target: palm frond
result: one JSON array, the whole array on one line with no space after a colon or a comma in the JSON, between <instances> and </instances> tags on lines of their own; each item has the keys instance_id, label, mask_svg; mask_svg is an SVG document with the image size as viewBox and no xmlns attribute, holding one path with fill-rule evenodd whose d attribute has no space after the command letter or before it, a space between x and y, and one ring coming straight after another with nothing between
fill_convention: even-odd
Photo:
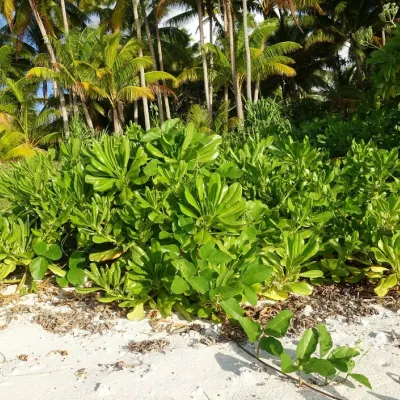
<instances>
[{"instance_id":1,"label":"palm frond","mask_svg":"<svg viewBox=\"0 0 400 400\"><path fill-rule=\"evenodd\" d=\"M145 97L149 99L154 99L154 95L149 88L144 88L137 86L127 86L123 88L122 88L119 93L119 97L121 100L131 102L139 99Z\"/></svg>"},{"instance_id":2,"label":"palm frond","mask_svg":"<svg viewBox=\"0 0 400 400\"><path fill-rule=\"evenodd\" d=\"M156 81L165 80L169 80L175 83L176 79L173 75L163 71L151 71L145 73L145 78L146 82L152 84L158 82Z\"/></svg>"},{"instance_id":3,"label":"palm frond","mask_svg":"<svg viewBox=\"0 0 400 400\"><path fill-rule=\"evenodd\" d=\"M182 84L188 82L196 82L200 81L204 78L203 73L203 69L200 67L192 67L194 68L187 69L182 72L176 79L174 86L177 87Z\"/></svg>"},{"instance_id":4,"label":"palm frond","mask_svg":"<svg viewBox=\"0 0 400 400\"><path fill-rule=\"evenodd\" d=\"M34 78L43 79L41 80L52 79L59 80L60 76L60 74L49 68L43 67L33 67L27 72L26 77L29 79Z\"/></svg>"},{"instance_id":5,"label":"palm frond","mask_svg":"<svg viewBox=\"0 0 400 400\"><path fill-rule=\"evenodd\" d=\"M13 159L24 157L33 157L39 149L33 146L32 144L28 143L24 143L8 151L3 157L4 160L8 160Z\"/></svg>"}]
</instances>

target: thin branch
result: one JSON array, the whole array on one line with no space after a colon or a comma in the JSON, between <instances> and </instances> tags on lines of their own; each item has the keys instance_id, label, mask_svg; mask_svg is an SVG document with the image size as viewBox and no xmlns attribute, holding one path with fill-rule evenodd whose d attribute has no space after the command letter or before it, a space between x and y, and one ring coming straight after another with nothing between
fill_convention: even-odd
<instances>
[{"instance_id":1,"label":"thin branch","mask_svg":"<svg viewBox=\"0 0 400 400\"><path fill-rule=\"evenodd\" d=\"M278 368L272 365L265 362L249 351L245 348L239 343L236 343L237 346L246 353L255 359L261 364L267 367L272 369L277 372L281 374L290 380L298 384L298 379L290 375L283 372ZM336 400L342 400L342 399L331 394L321 390L303 381L302 386L306 387L312 390L329 398Z\"/></svg>"}]
</instances>

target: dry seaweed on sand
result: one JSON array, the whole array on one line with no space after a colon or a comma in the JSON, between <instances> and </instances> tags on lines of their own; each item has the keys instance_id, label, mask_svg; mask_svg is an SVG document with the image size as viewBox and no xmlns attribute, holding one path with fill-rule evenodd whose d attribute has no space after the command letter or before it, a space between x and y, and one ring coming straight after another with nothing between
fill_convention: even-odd
<instances>
[{"instance_id":1,"label":"dry seaweed on sand","mask_svg":"<svg viewBox=\"0 0 400 400\"><path fill-rule=\"evenodd\" d=\"M264 325L266 321L272 318L282 310L287 309L291 310L294 314L289 333L293 335L298 334L304 330L316 326L319 322L324 321L329 318L335 318L339 316L345 319L347 323L354 323L359 318L377 314L376 310L372 305L377 303L370 291L361 286L347 285L331 285L327 286L315 286L312 296L301 296L291 295L286 301L267 304L260 304L255 307L246 307L246 313L248 316Z\"/></svg>"},{"instance_id":2,"label":"dry seaweed on sand","mask_svg":"<svg viewBox=\"0 0 400 400\"><path fill-rule=\"evenodd\" d=\"M91 333L103 333L109 330L113 327L113 323L110 321L97 319L99 312L75 309L65 312L56 312L42 309L34 315L33 321L39 324L46 330L53 333L62 334L69 332L74 329L78 329L90 332Z\"/></svg>"},{"instance_id":3,"label":"dry seaweed on sand","mask_svg":"<svg viewBox=\"0 0 400 400\"><path fill-rule=\"evenodd\" d=\"M152 352L163 352L164 349L169 346L170 342L166 339L156 339L154 340L146 340L137 342L135 341L130 341L126 347L129 352L140 353L144 354Z\"/></svg>"}]
</instances>

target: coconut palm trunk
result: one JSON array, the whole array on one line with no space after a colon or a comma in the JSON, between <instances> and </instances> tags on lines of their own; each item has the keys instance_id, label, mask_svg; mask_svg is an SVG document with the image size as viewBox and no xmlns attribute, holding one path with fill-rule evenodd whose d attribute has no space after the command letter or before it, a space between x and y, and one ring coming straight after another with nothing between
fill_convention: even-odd
<instances>
[{"instance_id":1,"label":"coconut palm trunk","mask_svg":"<svg viewBox=\"0 0 400 400\"><path fill-rule=\"evenodd\" d=\"M259 99L260 93L260 81L258 78L255 84L254 92L253 96L255 97L253 99L254 103L257 103ZM261 53L263 53L265 48L265 44L264 41L262 41L260 51L261 49Z\"/></svg>"},{"instance_id":2,"label":"coconut palm trunk","mask_svg":"<svg viewBox=\"0 0 400 400\"><path fill-rule=\"evenodd\" d=\"M235 100L237 112L237 116L239 120L243 120L244 118L242 99L237 74L236 64L235 43L234 34L233 17L233 13L232 4L231 0L225 0L225 4L228 24L227 25L228 29L228 33L230 52L231 69L233 86L235 96Z\"/></svg>"},{"instance_id":3,"label":"coconut palm trunk","mask_svg":"<svg viewBox=\"0 0 400 400\"><path fill-rule=\"evenodd\" d=\"M213 59L213 54L214 53L210 52L210 84L209 97L210 107L212 111L213 105L213 97L214 91L212 77L212 72L214 64ZM209 31L210 43L213 44L213 15L209 15Z\"/></svg>"},{"instance_id":4,"label":"coconut palm trunk","mask_svg":"<svg viewBox=\"0 0 400 400\"><path fill-rule=\"evenodd\" d=\"M223 28L225 37L227 38L229 37L228 32L229 28L228 27L227 7L226 0L222 0L221 2L221 6L223 15Z\"/></svg>"},{"instance_id":5,"label":"coconut palm trunk","mask_svg":"<svg viewBox=\"0 0 400 400\"><path fill-rule=\"evenodd\" d=\"M117 135L121 135L122 133L122 127L121 122L119 116L118 109L116 104L112 104L113 117L114 129L114 133Z\"/></svg>"},{"instance_id":6,"label":"coconut palm trunk","mask_svg":"<svg viewBox=\"0 0 400 400\"><path fill-rule=\"evenodd\" d=\"M44 25L34 0L29 0L29 4L31 8L40 31L47 49L53 69L57 72L59 72L56 56L53 48L50 42ZM69 132L68 113L66 108L65 97L63 91L58 89L57 82L53 81L54 92L58 92L58 96L60 100L60 108L62 116L65 137L69 138Z\"/></svg>"},{"instance_id":7,"label":"coconut palm trunk","mask_svg":"<svg viewBox=\"0 0 400 400\"><path fill-rule=\"evenodd\" d=\"M153 44L153 40L148 20L145 6L143 4L141 5L142 17L144 22L146 33L147 39L148 41L150 54L152 58L153 62L153 70L156 71L157 69L157 62L154 48ZM164 111L163 107L162 98L160 92L157 92L157 101L159 112L159 114L161 125L164 121Z\"/></svg>"},{"instance_id":8,"label":"coconut palm trunk","mask_svg":"<svg viewBox=\"0 0 400 400\"><path fill-rule=\"evenodd\" d=\"M155 28L156 38L159 63L159 70L163 72L164 72L164 67L162 50L161 41L159 30L159 22L157 13L157 9L155 3L154 4L154 8ZM170 107L169 103L169 99L167 95L164 95L164 102L165 106L166 116L167 119L171 119ZM166 84L165 80L162 80L164 87Z\"/></svg>"},{"instance_id":9,"label":"coconut palm trunk","mask_svg":"<svg viewBox=\"0 0 400 400\"><path fill-rule=\"evenodd\" d=\"M200 41L203 71L204 87L206 104L209 116L212 121L212 110L210 102L209 84L208 73L207 58L206 53L204 48L205 44L204 30L203 21L202 0L197 0L197 10L199 21L199 27Z\"/></svg>"},{"instance_id":10,"label":"coconut palm trunk","mask_svg":"<svg viewBox=\"0 0 400 400\"><path fill-rule=\"evenodd\" d=\"M65 0L61 0L61 10L65 34L68 35L69 31L69 29L67 15L66 9Z\"/></svg>"},{"instance_id":11,"label":"coconut palm trunk","mask_svg":"<svg viewBox=\"0 0 400 400\"><path fill-rule=\"evenodd\" d=\"M138 11L138 0L132 0L133 6L134 21L135 23L137 37L140 42L141 39L141 25L139 20ZM149 109L147 97L143 96L142 98L143 104L143 110L144 114L145 126L146 131L150 129L150 122ZM142 88L146 87L145 75L143 66L140 69L140 84ZM141 48L138 50L139 57L143 57L143 52Z\"/></svg>"},{"instance_id":12,"label":"coconut palm trunk","mask_svg":"<svg viewBox=\"0 0 400 400\"><path fill-rule=\"evenodd\" d=\"M243 21L244 41L246 61L246 93L247 101L252 101L252 96L251 73L251 59L249 42L249 38L247 18L247 0L242 0L243 10Z\"/></svg>"},{"instance_id":13,"label":"coconut palm trunk","mask_svg":"<svg viewBox=\"0 0 400 400\"><path fill-rule=\"evenodd\" d=\"M90 113L85 100L82 95L81 97L81 101L83 112L89 128L92 130L94 129L94 127L92 119L90 115Z\"/></svg>"},{"instance_id":14,"label":"coconut palm trunk","mask_svg":"<svg viewBox=\"0 0 400 400\"><path fill-rule=\"evenodd\" d=\"M78 94L79 98L81 102L83 111L88 127L92 130L94 129L94 125L87 106L85 98L83 94ZM66 9L65 0L61 0L61 10L65 34L68 35L69 31L68 19ZM79 109L77 99L77 95L76 91L72 87L73 105L73 110L75 116L79 114Z\"/></svg>"}]
</instances>

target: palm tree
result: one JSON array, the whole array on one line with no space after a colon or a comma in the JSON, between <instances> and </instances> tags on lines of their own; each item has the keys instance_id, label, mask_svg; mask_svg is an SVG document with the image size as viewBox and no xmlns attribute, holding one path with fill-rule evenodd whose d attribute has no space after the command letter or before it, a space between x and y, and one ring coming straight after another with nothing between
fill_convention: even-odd
<instances>
[{"instance_id":1,"label":"palm tree","mask_svg":"<svg viewBox=\"0 0 400 400\"><path fill-rule=\"evenodd\" d=\"M90 92L90 83L93 79L94 73L92 69L88 67L96 58L101 50L101 44L98 38L98 32L91 28L86 28L82 33L77 30L71 31L63 41L52 41L57 55L59 72L57 72L45 65L39 65L29 70L27 74L27 78L37 78L45 80L50 79L60 84L60 86L70 89L74 99L73 103L77 107L76 97L79 97L84 115L89 128L94 129L93 121L87 104L88 100L87 92Z\"/></svg>"},{"instance_id":2,"label":"palm tree","mask_svg":"<svg viewBox=\"0 0 400 400\"><path fill-rule=\"evenodd\" d=\"M141 5L142 16L145 27L146 32L147 40L149 47L150 54L153 60L153 70L157 70L158 69L157 64L157 60L153 43L153 39L148 18L145 4ZM161 94L160 92L157 92L157 100L160 119L160 120L161 125L164 121L164 112ZM158 81L157 84L158 86Z\"/></svg>"},{"instance_id":3,"label":"palm tree","mask_svg":"<svg viewBox=\"0 0 400 400\"><path fill-rule=\"evenodd\" d=\"M338 32L342 36L344 41L346 41L350 44L349 51L349 55L355 64L355 77L356 83L359 88L363 87L364 73L364 69L365 49L358 39L358 33L363 29L373 27L377 31L377 35L381 36L381 21L379 16L382 11L383 7L381 2L372 0L349 0L345 2L336 0L323 7L325 12L331 17Z\"/></svg>"},{"instance_id":4,"label":"palm tree","mask_svg":"<svg viewBox=\"0 0 400 400\"><path fill-rule=\"evenodd\" d=\"M165 10L165 8L160 4L157 5L155 0L151 0L153 1L153 5L154 25L157 45L157 49L159 66L160 71L163 72L165 71L164 66L163 54L159 26L159 21L160 17ZM164 95L164 100L166 115L166 119L171 119L171 116L169 100L167 95ZM166 86L165 80L162 85Z\"/></svg>"},{"instance_id":5,"label":"palm tree","mask_svg":"<svg viewBox=\"0 0 400 400\"><path fill-rule=\"evenodd\" d=\"M136 29L137 38L140 42L142 38L141 35L141 24L139 20L138 9L138 0L133 0L133 7L134 21ZM144 94L142 98L143 102L143 107L145 123L145 129L148 130L150 129L150 120L148 102L148 97ZM147 88L146 87L145 75L143 65L140 68L140 84L143 89ZM143 57L143 51L140 46L138 50L139 57Z\"/></svg>"},{"instance_id":6,"label":"palm tree","mask_svg":"<svg viewBox=\"0 0 400 400\"><path fill-rule=\"evenodd\" d=\"M207 60L205 49L205 43L203 13L202 9L203 7L202 0L196 0L197 9L199 24L199 28L200 42L201 52L203 71L203 75L205 96L206 106L208 111L209 117L212 121L212 110L210 98L209 84L209 80Z\"/></svg>"},{"instance_id":7,"label":"palm tree","mask_svg":"<svg viewBox=\"0 0 400 400\"><path fill-rule=\"evenodd\" d=\"M246 60L246 65L247 75L246 80L247 84L246 88L247 100L250 101L252 100L252 96L251 73L251 56L250 51L249 40L248 36L249 36L247 20L247 0L242 0L243 10L243 23L244 37L244 41Z\"/></svg>"},{"instance_id":8,"label":"palm tree","mask_svg":"<svg viewBox=\"0 0 400 400\"><path fill-rule=\"evenodd\" d=\"M151 57L147 56L137 56L137 54L142 47L141 43L134 39L129 40L126 44L121 44L122 37L119 33L103 37L104 46L101 57L102 65L96 70L97 84L90 90L94 95L98 94L108 100L112 108L115 134L120 134L122 131L121 120L118 111L119 106L123 106L124 102L131 102L144 97L151 99L155 98L153 92L147 87L140 86L138 74L141 68L146 69L151 68L153 64ZM149 84L157 82L157 80L164 79L174 80L173 76L167 73L158 71L150 71L144 74L145 81ZM95 70L97 66L93 66Z\"/></svg>"},{"instance_id":9,"label":"palm tree","mask_svg":"<svg viewBox=\"0 0 400 400\"><path fill-rule=\"evenodd\" d=\"M294 63L293 59L285 55L302 48L298 43L287 41L265 46L265 44L278 30L279 24L277 19L269 19L258 25L254 25L253 31L249 37L249 49L251 56L251 68L253 71L252 77L253 81L257 81L264 80L272 76L282 76L287 77L296 76L296 71L289 65ZM235 87L231 72L231 64L229 54L229 50L216 44L207 43L206 50L214 55L214 67L211 76L214 87L218 90L224 88L225 94L229 86ZM236 81L240 93L244 82L247 78L247 62L246 51L244 43L244 27L240 25L238 31L235 44ZM194 82L202 79L201 67L198 65L183 71L177 78L177 84L182 84L186 82ZM223 40L222 43L227 42Z\"/></svg>"},{"instance_id":10,"label":"palm tree","mask_svg":"<svg viewBox=\"0 0 400 400\"><path fill-rule=\"evenodd\" d=\"M57 123L59 112L54 109L43 107L39 112L34 95L37 90L37 85L29 81L24 77L17 81L7 78L6 85L0 92L0 159L4 160L26 156L32 156L38 149L38 145L41 145L56 141L60 136L57 130Z\"/></svg>"},{"instance_id":11,"label":"palm tree","mask_svg":"<svg viewBox=\"0 0 400 400\"><path fill-rule=\"evenodd\" d=\"M242 97L238 82L236 66L235 42L234 33L233 15L232 0L224 0L224 6L227 18L227 30L229 43L230 55L231 70L233 86L235 97L237 116L239 120L243 120L244 118L243 106L242 101Z\"/></svg>"},{"instance_id":12,"label":"palm tree","mask_svg":"<svg viewBox=\"0 0 400 400\"><path fill-rule=\"evenodd\" d=\"M59 72L56 56L53 48L51 44L43 22L40 16L35 0L28 0L33 13L34 17L42 35L45 44L50 58L50 61L53 67L54 71ZM58 88L55 82L54 90L57 92L60 102L60 107L63 121L64 129L64 133L66 137L69 137L69 131L68 116L64 94L62 88L58 89Z\"/></svg>"}]
</instances>

